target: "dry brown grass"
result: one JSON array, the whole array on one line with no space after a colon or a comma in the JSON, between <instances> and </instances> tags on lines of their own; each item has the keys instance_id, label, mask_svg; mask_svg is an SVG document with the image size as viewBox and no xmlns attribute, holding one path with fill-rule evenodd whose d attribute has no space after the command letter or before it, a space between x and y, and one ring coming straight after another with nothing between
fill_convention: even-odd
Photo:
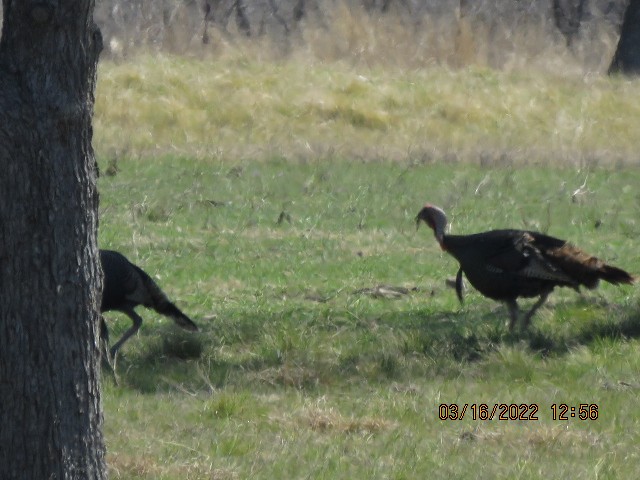
<instances>
[{"instance_id":1,"label":"dry brown grass","mask_svg":"<svg viewBox=\"0 0 640 480\"><path fill-rule=\"evenodd\" d=\"M128 58L144 50L208 58L238 57L238 51L265 60L279 60L296 57L323 62L346 62L356 66L413 69L436 65L463 67L471 65L509 70L529 68L551 72L601 72L607 68L615 47L617 32L611 22L595 15L582 25L582 31L569 50L553 22L550 11L538 9L535 15L525 9L512 7L505 13L495 4L492 11L461 16L457 1L443 2L437 10L419 4L391 3L391 9L385 13L364 8L362 3L345 0L333 2L319 0L306 3L306 16L299 22L294 22L292 16L293 2L275 2L279 7L278 16L288 24L288 34L267 3L246 1L252 27L252 36L248 38L235 27L234 16L225 23L223 13L232 5L228 2L215 2L215 21L207 26L209 42L203 45L204 16L197 2L166 2L160 7L146 1L141 2L142 8L126 17L109 9L109 2L99 6L97 16L105 34L106 54L111 58Z\"/></svg>"},{"instance_id":2,"label":"dry brown grass","mask_svg":"<svg viewBox=\"0 0 640 480\"><path fill-rule=\"evenodd\" d=\"M95 144L98 154L113 158L168 154L229 161L262 160L277 157L304 161L338 157L359 160L400 160L415 163L470 161L488 165L509 165L527 163L579 165L629 163L637 161L638 105L628 99L638 96L637 82L571 73L551 75L538 71L506 73L476 66L457 70L439 65L415 70L371 67L354 68L342 63L325 63L293 58L283 62L267 62L244 54L214 61L162 56L139 56L135 62L123 64L102 63L96 99ZM163 211L151 205L143 205L132 212L163 216Z\"/></svg>"}]
</instances>

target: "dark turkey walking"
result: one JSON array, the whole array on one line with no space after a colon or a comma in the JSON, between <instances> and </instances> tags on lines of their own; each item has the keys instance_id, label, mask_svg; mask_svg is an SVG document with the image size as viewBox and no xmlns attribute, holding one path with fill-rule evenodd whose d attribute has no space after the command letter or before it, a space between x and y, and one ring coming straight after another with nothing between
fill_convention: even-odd
<instances>
[{"instance_id":1,"label":"dark turkey walking","mask_svg":"<svg viewBox=\"0 0 640 480\"><path fill-rule=\"evenodd\" d=\"M118 351L126 341L137 332L141 325L143 320L134 310L137 306L142 305L172 319L181 327L190 331L198 331L198 326L168 299L166 295L147 273L116 251L100 250L100 258L104 274L101 312L114 311L121 311L130 317L133 323L132 327L128 329L110 350L110 359L114 359ZM108 346L108 331L103 317L101 323L101 333L104 341Z\"/></svg>"},{"instance_id":2,"label":"dark turkey walking","mask_svg":"<svg viewBox=\"0 0 640 480\"><path fill-rule=\"evenodd\" d=\"M422 220L433 229L436 239L442 248L458 260L460 267L456 283L456 290L461 300L461 271L465 274L470 283L484 296L506 303L510 316L510 331L514 327L519 315L517 299L522 298L540 297L523 317L522 324L526 328L535 312L545 301L556 286L570 287L578 291L580 286L592 289L596 287L601 279L613 284L632 284L636 279L621 269L608 265L567 242L538 232L518 230L496 230L470 235L446 235L447 217L442 209L428 204L416 216L417 226Z\"/></svg>"}]
</instances>

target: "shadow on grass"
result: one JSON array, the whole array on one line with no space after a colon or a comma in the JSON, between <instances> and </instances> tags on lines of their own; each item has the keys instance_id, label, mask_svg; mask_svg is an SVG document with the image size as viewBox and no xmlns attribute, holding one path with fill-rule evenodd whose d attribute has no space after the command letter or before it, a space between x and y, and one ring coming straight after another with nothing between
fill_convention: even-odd
<instances>
[{"instance_id":1,"label":"shadow on grass","mask_svg":"<svg viewBox=\"0 0 640 480\"><path fill-rule=\"evenodd\" d=\"M177 329L172 325L168 325L146 330L153 333L150 339L143 341L144 347L133 345L137 338L133 337L120 351L117 359L115 377L112 370L103 368L103 375L116 379L121 385L138 390L142 393L151 393L167 389L170 385L174 385L180 382L180 378L188 377L196 362L202 355L205 343L200 335L190 333ZM136 355L135 350L142 350L142 354ZM148 335L139 335L143 337Z\"/></svg>"},{"instance_id":2,"label":"shadow on grass","mask_svg":"<svg viewBox=\"0 0 640 480\"><path fill-rule=\"evenodd\" d=\"M575 320L565 329L562 324L553 325L550 330L536 325L535 318L532 326L527 331L517 330L509 332L505 322L506 314L498 310L485 313L479 316L471 316L463 312L449 312L415 311L408 314L396 313L383 316L380 322L413 332L410 337L414 339L414 350L436 359L448 358L460 362L472 362L480 360L501 346L526 345L528 349L542 356L561 356L580 346L587 346L605 339L624 341L628 339L640 338L640 312L630 306L624 309L616 308L615 313L602 309L602 305L593 305L581 299L558 305L559 309L570 311L591 307L602 310L602 315L596 313L583 320Z\"/></svg>"},{"instance_id":3,"label":"shadow on grass","mask_svg":"<svg viewBox=\"0 0 640 480\"><path fill-rule=\"evenodd\" d=\"M333 318L324 317L316 311L301 311L299 307L288 311L256 313L234 318L232 322L245 322L234 327L240 331L252 325L251 335L220 336L220 324L199 335L185 334L171 326L157 329L151 339L145 341L140 355L122 355L117 366L122 385L146 393L184 389L192 391L215 390L231 383L258 385L280 388L312 389L318 386L351 381L397 381L412 375L452 375L466 364L480 361L503 346L523 346L539 356L561 356L580 346L588 346L604 339L623 340L640 337L640 313L631 307L615 309L613 314L601 306L591 305L578 301L556 304L553 321L534 323L528 331L509 332L505 324L504 312L499 308L476 316L469 312L434 311L427 308L393 312L372 316L360 315L356 318L346 313L341 321L335 322L336 311L332 311ZM308 345L315 341L313 354ZM413 366L412 374L407 372L409 366Z\"/></svg>"},{"instance_id":4,"label":"shadow on grass","mask_svg":"<svg viewBox=\"0 0 640 480\"><path fill-rule=\"evenodd\" d=\"M522 334L527 341L530 349L539 352L544 355L557 356L565 354L579 346L589 346L605 339L617 341L624 341L630 339L640 338L640 312L628 306L625 310L619 309L613 315L609 312L586 319L573 322L572 328L567 329L564 333L556 332L546 332L541 329L535 328ZM578 301L573 305L582 306L582 302Z\"/></svg>"}]
</instances>

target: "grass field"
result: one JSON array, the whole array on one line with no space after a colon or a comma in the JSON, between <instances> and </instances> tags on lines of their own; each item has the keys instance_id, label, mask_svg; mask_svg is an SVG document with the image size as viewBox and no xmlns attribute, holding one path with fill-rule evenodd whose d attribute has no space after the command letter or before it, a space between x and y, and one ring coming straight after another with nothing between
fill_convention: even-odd
<instances>
[{"instance_id":1,"label":"grass field","mask_svg":"<svg viewBox=\"0 0 640 480\"><path fill-rule=\"evenodd\" d=\"M249 55L236 55L230 58L203 60L161 56L144 56L123 64L103 63L100 69L96 103L95 146L106 157L172 155L221 160L267 160L277 156L294 161L332 157L363 159L481 162L485 164L544 164L580 166L638 163L637 144L640 133L640 105L633 100L640 95L640 85L634 81L596 76L556 75L534 71L509 73L478 67L456 70L440 67L413 70L354 67L343 63L321 63L296 59L286 62L267 62Z\"/></svg>"},{"instance_id":2,"label":"grass field","mask_svg":"<svg viewBox=\"0 0 640 480\"><path fill-rule=\"evenodd\" d=\"M640 87L625 80L551 78L475 70L368 73L361 87L356 73L338 65L303 68L237 62L220 66L226 74L201 78L204 62L165 59L156 70L144 59L136 65L103 65L97 99L96 143L101 169L101 247L118 249L150 273L201 328L201 334L185 334L167 320L141 308L144 326L124 347L118 363L119 385L108 375L104 380L105 433L111 479L363 478L634 478L640 468L640 416L636 404L640 382L640 298L636 288L605 285L595 292L556 291L526 333L508 334L506 308L468 289L463 307L445 281L457 272L455 261L439 249L429 228L415 228L414 216L427 200L448 211L454 234L504 227L531 228L565 238L616 265L640 274L637 250L640 171L633 165L638 106L624 97ZM471 404L537 404L537 420L473 420ZM304 115L305 98L343 100L346 111L377 111L380 124L308 107ZM596 420L553 419L552 404L597 404ZM469 405L463 420L439 420L440 404ZM207 102L201 82L229 82L228 89ZM489 108L497 98L508 103L514 122L491 123L503 114ZM130 326L127 317L108 315L113 339ZM590 135L558 129L558 120L593 126ZM445 76L450 81L427 102L425 82L435 85ZM379 285L401 287L397 296L375 294ZM554 100L538 110L530 100L536 95ZM243 96L235 90L239 81L249 82ZM441 108L449 122L441 123L433 109ZM154 98L165 108L148 110ZM223 112L246 119L235 124ZM286 96L282 70L293 94ZM485 95L470 97L470 86Z\"/></svg>"}]
</instances>

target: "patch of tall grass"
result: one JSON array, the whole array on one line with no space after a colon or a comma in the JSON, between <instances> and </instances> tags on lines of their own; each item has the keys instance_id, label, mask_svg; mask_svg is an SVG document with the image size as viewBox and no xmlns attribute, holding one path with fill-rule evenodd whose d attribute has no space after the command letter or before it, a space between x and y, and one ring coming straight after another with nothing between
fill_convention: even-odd
<instances>
[{"instance_id":1,"label":"patch of tall grass","mask_svg":"<svg viewBox=\"0 0 640 480\"><path fill-rule=\"evenodd\" d=\"M264 62L254 58L210 60L200 60L162 55L143 55L130 63L101 63L97 90L94 145L100 156L115 158L120 156L147 157L161 154L184 155L204 159L264 160L275 157L304 161L330 157L403 160L433 162L458 160L487 164L546 164L581 165L637 163L638 118L640 106L631 100L639 95L637 82L616 78L510 73L475 67L456 70L438 66L416 70L364 68L304 61Z\"/></svg>"}]
</instances>

